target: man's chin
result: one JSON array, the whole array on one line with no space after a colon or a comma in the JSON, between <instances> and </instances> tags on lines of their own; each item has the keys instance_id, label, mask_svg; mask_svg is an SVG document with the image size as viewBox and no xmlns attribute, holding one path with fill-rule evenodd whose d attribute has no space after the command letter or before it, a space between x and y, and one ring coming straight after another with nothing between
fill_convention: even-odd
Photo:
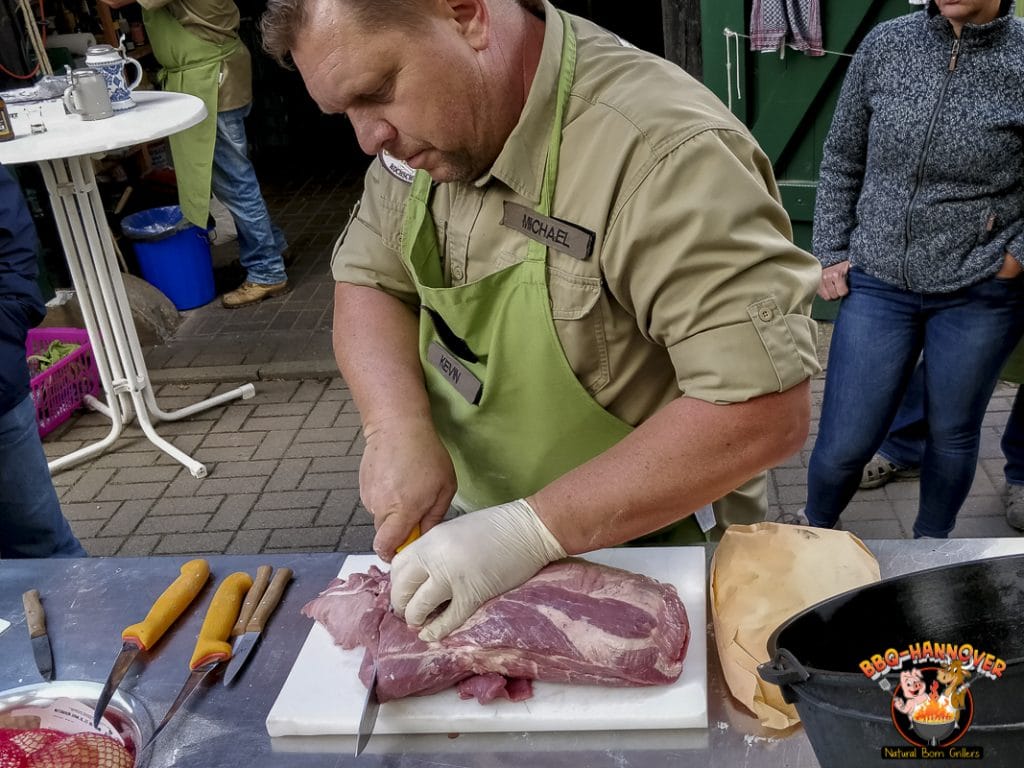
<instances>
[{"instance_id":1,"label":"man's chin","mask_svg":"<svg viewBox=\"0 0 1024 768\"><path fill-rule=\"evenodd\" d=\"M422 168L430 176L433 181L440 183L469 182L479 178L482 172L477 170L471 163L448 157L442 157L435 162L425 164Z\"/></svg>"}]
</instances>

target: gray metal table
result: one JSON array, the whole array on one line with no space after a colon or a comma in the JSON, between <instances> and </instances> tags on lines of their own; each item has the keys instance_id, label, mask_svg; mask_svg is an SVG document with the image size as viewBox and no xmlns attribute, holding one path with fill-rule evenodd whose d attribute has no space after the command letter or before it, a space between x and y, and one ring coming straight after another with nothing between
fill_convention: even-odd
<instances>
[{"instance_id":1,"label":"gray metal table","mask_svg":"<svg viewBox=\"0 0 1024 768\"><path fill-rule=\"evenodd\" d=\"M486 768L529 764L532 768L658 766L778 766L815 768L818 764L800 727L781 732L764 729L727 694L713 642L709 642L709 726L707 730L597 733L528 733L374 737L363 757L353 758L353 737L284 738L271 740L263 724L312 624L298 613L304 603L316 595L340 569L344 553L208 557L217 580L238 569L252 573L262 563L293 568L296 576L247 668L229 689L217 682L198 691L155 742L149 768L189 767L214 768L297 768L339 766L386 766L390 768ZM176 577L185 557L74 559L70 560L0 561L0 616L13 623L0 637L0 690L38 682L22 611L21 594L34 586L43 594L58 680L103 681L120 646L120 630L143 617L157 594ZM120 688L141 701L155 721L163 715L187 676L187 665L212 589L208 588L146 660L131 668ZM962 539L946 541L868 541L886 577L926 568L969 560L1024 552L1024 539Z\"/></svg>"}]
</instances>

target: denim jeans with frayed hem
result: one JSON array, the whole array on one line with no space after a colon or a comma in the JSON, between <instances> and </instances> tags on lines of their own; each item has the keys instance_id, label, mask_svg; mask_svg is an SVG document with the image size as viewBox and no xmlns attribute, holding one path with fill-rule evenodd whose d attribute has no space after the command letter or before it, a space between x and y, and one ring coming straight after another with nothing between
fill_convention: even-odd
<instances>
[{"instance_id":1,"label":"denim jeans with frayed hem","mask_svg":"<svg viewBox=\"0 0 1024 768\"><path fill-rule=\"evenodd\" d=\"M916 468L921 464L927 433L927 421L924 408L925 390L923 368L917 367L889 432L878 453L899 466ZM1004 477L1008 485L1024 485L1024 386L1020 386L1017 391L1001 440L1001 449L1006 462L1004 466Z\"/></svg>"},{"instance_id":2,"label":"denim jeans with frayed hem","mask_svg":"<svg viewBox=\"0 0 1024 768\"><path fill-rule=\"evenodd\" d=\"M849 276L850 293L845 297L834 327L818 434L809 464L806 514L811 524L829 527L836 522L858 488L864 466L881 445L905 394L918 359L923 355L928 433L921 462L920 501L913 535L946 538L955 525L956 516L969 491L975 473L982 420L1002 366L1024 332L1024 276L1009 280L990 278L949 294L924 294L902 290L853 268Z\"/></svg>"},{"instance_id":3,"label":"denim jeans with frayed hem","mask_svg":"<svg viewBox=\"0 0 1024 768\"><path fill-rule=\"evenodd\" d=\"M34 404L30 395L8 412L0 415L0 558L84 557L88 555L71 530L61 510L38 433Z\"/></svg>"},{"instance_id":4,"label":"denim jeans with frayed hem","mask_svg":"<svg viewBox=\"0 0 1024 768\"><path fill-rule=\"evenodd\" d=\"M217 113L217 133L213 158L212 189L214 194L231 213L237 230L241 265L246 270L248 282L265 285L279 283L287 279L282 254L286 247L285 235L271 221L254 169L249 159L244 120L251 110L251 103L240 108Z\"/></svg>"}]
</instances>

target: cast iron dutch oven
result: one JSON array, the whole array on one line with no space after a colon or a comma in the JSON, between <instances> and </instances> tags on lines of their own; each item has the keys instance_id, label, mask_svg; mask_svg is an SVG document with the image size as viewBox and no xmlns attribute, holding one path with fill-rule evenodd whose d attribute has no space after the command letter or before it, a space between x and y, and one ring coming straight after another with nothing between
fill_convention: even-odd
<instances>
[{"instance_id":1,"label":"cast iron dutch oven","mask_svg":"<svg viewBox=\"0 0 1024 768\"><path fill-rule=\"evenodd\" d=\"M768 641L769 661L758 669L765 681L779 685L786 701L795 704L817 758L824 768L895 767L924 759L941 759L945 764L1016 768L1024 763L1024 554L976 561L910 573L835 596L796 615L777 628Z\"/></svg>"}]
</instances>

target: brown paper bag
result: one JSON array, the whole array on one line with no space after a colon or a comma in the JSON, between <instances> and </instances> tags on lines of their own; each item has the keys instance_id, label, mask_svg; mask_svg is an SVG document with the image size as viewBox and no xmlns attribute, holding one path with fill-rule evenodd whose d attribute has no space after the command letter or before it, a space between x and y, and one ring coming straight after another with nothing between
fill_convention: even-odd
<instances>
[{"instance_id":1,"label":"brown paper bag","mask_svg":"<svg viewBox=\"0 0 1024 768\"><path fill-rule=\"evenodd\" d=\"M733 696L753 712L767 728L784 729L800 721L795 707L784 702L779 688L761 680L756 671L758 665L769 660L767 641L772 632L788 618L814 604L842 592L880 580L880 572L876 559L860 540L849 532L765 522L752 525L733 525L727 529L716 549L710 573L710 601L717 646L727 684Z\"/></svg>"}]
</instances>

